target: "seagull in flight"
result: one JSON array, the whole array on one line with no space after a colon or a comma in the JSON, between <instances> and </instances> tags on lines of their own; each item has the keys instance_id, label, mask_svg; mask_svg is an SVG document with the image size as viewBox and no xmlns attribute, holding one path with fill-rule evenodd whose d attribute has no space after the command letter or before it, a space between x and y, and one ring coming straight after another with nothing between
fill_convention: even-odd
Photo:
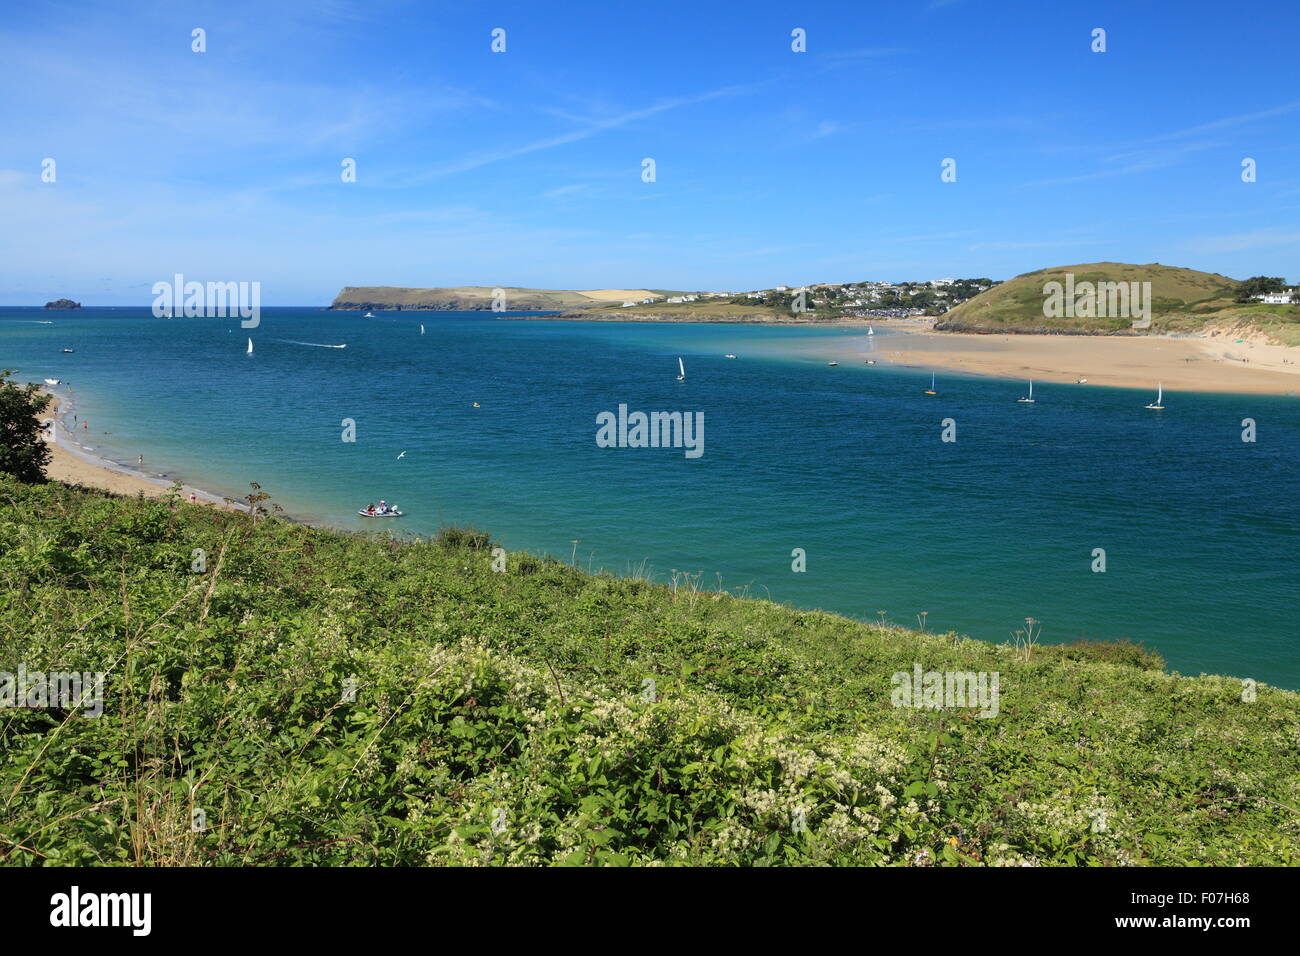
<instances>
[{"instance_id":1,"label":"seagull in flight","mask_svg":"<svg viewBox=\"0 0 1300 956\"><path fill-rule=\"evenodd\" d=\"M400 460L405 456L406 452L404 451L397 456L397 460Z\"/></svg>"}]
</instances>

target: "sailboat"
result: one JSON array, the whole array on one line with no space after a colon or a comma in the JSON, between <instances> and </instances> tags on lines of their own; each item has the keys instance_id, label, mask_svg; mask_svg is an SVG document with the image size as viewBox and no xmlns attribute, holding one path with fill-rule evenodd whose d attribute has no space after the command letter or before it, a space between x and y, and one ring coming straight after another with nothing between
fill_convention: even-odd
<instances>
[{"instance_id":1,"label":"sailboat","mask_svg":"<svg viewBox=\"0 0 1300 956\"><path fill-rule=\"evenodd\" d=\"M684 381L685 376L684 369L684 365L682 361L681 357L679 357L679 371L680 373L676 380L679 381Z\"/></svg>"},{"instance_id":2,"label":"sailboat","mask_svg":"<svg viewBox=\"0 0 1300 956\"><path fill-rule=\"evenodd\" d=\"M931 395L937 395L937 392L935 388L935 373L932 372L932 381L930 389L925 390L924 394Z\"/></svg>"},{"instance_id":3,"label":"sailboat","mask_svg":"<svg viewBox=\"0 0 1300 956\"><path fill-rule=\"evenodd\" d=\"M1029 380L1029 389L1028 396L1023 396L1017 400L1020 403L1026 403L1030 404L1035 403L1033 396L1033 387L1032 380Z\"/></svg>"},{"instance_id":4,"label":"sailboat","mask_svg":"<svg viewBox=\"0 0 1300 956\"><path fill-rule=\"evenodd\" d=\"M423 324L420 324L420 334L423 335L425 334L425 328Z\"/></svg>"},{"instance_id":5,"label":"sailboat","mask_svg":"<svg viewBox=\"0 0 1300 956\"><path fill-rule=\"evenodd\" d=\"M868 333L867 333L869 336L874 335L874 329L869 325Z\"/></svg>"},{"instance_id":6,"label":"sailboat","mask_svg":"<svg viewBox=\"0 0 1300 956\"><path fill-rule=\"evenodd\" d=\"M1158 394L1155 403L1146 405L1146 409L1159 410L1165 409L1162 403L1163 393L1162 382L1158 386Z\"/></svg>"},{"instance_id":7,"label":"sailboat","mask_svg":"<svg viewBox=\"0 0 1300 956\"><path fill-rule=\"evenodd\" d=\"M250 355L253 354L253 344L250 337L247 342L246 354Z\"/></svg>"}]
</instances>

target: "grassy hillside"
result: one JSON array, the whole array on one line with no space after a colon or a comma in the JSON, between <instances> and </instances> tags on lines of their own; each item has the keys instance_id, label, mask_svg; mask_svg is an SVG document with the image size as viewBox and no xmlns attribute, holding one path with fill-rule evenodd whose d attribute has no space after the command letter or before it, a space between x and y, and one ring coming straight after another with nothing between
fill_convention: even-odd
<instances>
[{"instance_id":1,"label":"grassy hillside","mask_svg":"<svg viewBox=\"0 0 1300 956\"><path fill-rule=\"evenodd\" d=\"M411 288L401 287L344 287L331 304L332 309L360 310L389 309L414 310L452 310L463 311L492 309L494 289L490 287ZM558 310L617 305L632 298L640 299L653 294L646 290L610 290L574 291L504 287L506 308L512 311Z\"/></svg>"},{"instance_id":2,"label":"grassy hillside","mask_svg":"<svg viewBox=\"0 0 1300 956\"><path fill-rule=\"evenodd\" d=\"M1044 312L1044 284L1054 281L1064 283L1067 272L1074 275L1074 282L1151 282L1151 326L1146 333L1193 332L1209 327L1260 329L1289 344L1300 325L1300 306L1240 305L1233 301L1236 281L1226 276L1155 264L1141 265L1105 262L1042 269L1013 278L947 312L936 326L937 330L977 332L1064 332L1107 333L1132 332L1132 319L1125 317L1045 317Z\"/></svg>"},{"instance_id":3,"label":"grassy hillside","mask_svg":"<svg viewBox=\"0 0 1300 956\"><path fill-rule=\"evenodd\" d=\"M514 554L497 574L484 536L450 532L431 542L353 536L161 500L122 499L52 484L26 487L0 477L0 669L107 671L104 715L95 719L46 709L0 709L0 860L13 865L114 863L275 864L1059 864L1300 863L1300 697L1263 686L1248 704L1237 679L1168 675L1142 650L1121 645L1018 649L805 612L706 588L694 573L663 584L584 573L557 560ZM972 709L922 710L891 706L891 674L923 669L999 672L1002 702L996 718L980 719ZM206 812L206 830L190 829L195 807Z\"/></svg>"}]
</instances>

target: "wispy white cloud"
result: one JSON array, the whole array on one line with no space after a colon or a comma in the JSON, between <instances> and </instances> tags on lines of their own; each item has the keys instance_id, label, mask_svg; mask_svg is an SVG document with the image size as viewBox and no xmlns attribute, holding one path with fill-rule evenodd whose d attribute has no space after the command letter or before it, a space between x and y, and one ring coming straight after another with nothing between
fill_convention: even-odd
<instances>
[{"instance_id":1,"label":"wispy white cloud","mask_svg":"<svg viewBox=\"0 0 1300 956\"><path fill-rule=\"evenodd\" d=\"M392 185L408 186L473 170L489 165L586 140L601 133L620 128L673 110L743 93L749 88L742 85L732 85L701 93L664 99L651 106L625 112L589 123L577 129L513 146L475 152L427 170L394 181Z\"/></svg>"}]
</instances>

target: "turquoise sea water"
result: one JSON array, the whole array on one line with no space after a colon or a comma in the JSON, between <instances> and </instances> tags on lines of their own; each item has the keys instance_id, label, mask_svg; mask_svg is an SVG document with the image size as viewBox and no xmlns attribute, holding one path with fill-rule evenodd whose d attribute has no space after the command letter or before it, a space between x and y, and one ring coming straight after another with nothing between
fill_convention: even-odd
<instances>
[{"instance_id":1,"label":"turquoise sea water","mask_svg":"<svg viewBox=\"0 0 1300 956\"><path fill-rule=\"evenodd\" d=\"M510 548L548 552L614 573L702 571L704 583L798 605L915 626L917 612L928 611L927 628L1001 642L1030 615L1044 622L1044 641L1132 638L1159 649L1175 670L1231 674L1300 689L1300 632L1294 614L1300 575L1300 398L1167 393L1164 412L1145 411L1149 392L1036 383L1036 405L1019 405L1023 383L938 374L938 398L924 396L929 371L864 365L864 358L887 351L890 332L792 327L506 321L484 313L335 313L313 309L264 309L259 329L242 330L237 319L155 319L147 309L89 309L75 314L0 308L0 365L31 381L54 376L69 383L95 451L205 488L238 497L254 479L293 515L346 528L386 527L428 534L444 523L477 524ZM691 460L679 449L596 447L596 415L622 403L631 410L705 412L704 456ZM383 523L355 516L357 509L381 498L397 503L408 516ZM1258 422L1258 442L1241 441L1243 418ZM807 572L790 570L794 548L806 549ZM956 421L957 442L941 442L943 418ZM356 443L340 441L345 417L356 420ZM1106 573L1092 572L1094 548L1106 549ZM679 354L686 364L686 381L675 381Z\"/></svg>"}]
</instances>

